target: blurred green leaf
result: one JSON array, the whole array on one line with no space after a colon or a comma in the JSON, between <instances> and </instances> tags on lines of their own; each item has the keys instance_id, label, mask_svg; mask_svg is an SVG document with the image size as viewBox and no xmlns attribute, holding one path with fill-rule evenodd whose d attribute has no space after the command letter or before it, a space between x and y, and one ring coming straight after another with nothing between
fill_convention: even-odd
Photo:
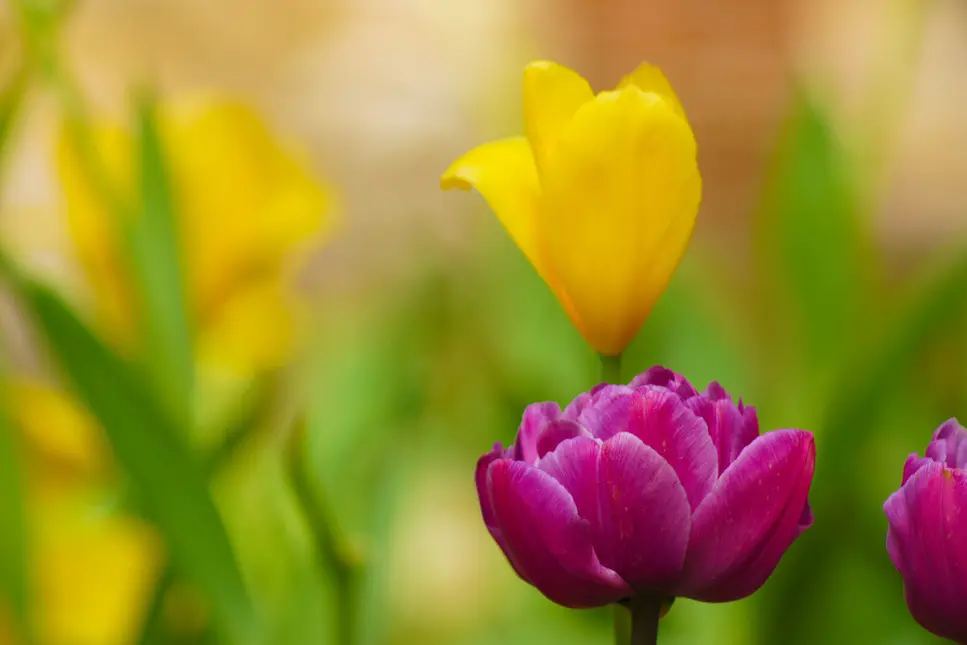
<instances>
[{"instance_id":1,"label":"blurred green leaf","mask_svg":"<svg viewBox=\"0 0 967 645\"><path fill-rule=\"evenodd\" d=\"M855 481L868 442L878 433L884 401L900 394L927 345L947 326L960 320L967 308L967 251L962 251L958 258L914 292L911 302L878 329L870 329L872 340L859 342L831 391L819 442L815 481L823 481L822 496L813 495L812 503L817 522L787 557L775 576L768 595L770 611L765 614L763 642L811 643L815 634L807 629L790 631L789 616L809 616L808 606L823 596L823 590L832 573L833 559L824 555L846 548L871 555L870 550L883 544L885 524L873 520L882 513L878 505L864 506ZM897 484L904 455L897 456ZM924 430L925 438L933 431L931 427ZM875 554L882 559L886 557L883 551Z\"/></svg>"},{"instance_id":2,"label":"blurred green leaf","mask_svg":"<svg viewBox=\"0 0 967 645\"><path fill-rule=\"evenodd\" d=\"M24 496L23 475L17 451L17 442L3 406L0 406L0 517L4 518L0 526L0 583L3 595L12 611L12 616L24 640L29 640L29 589L27 559L29 551ZM7 392L0 390L0 397L6 398Z\"/></svg>"},{"instance_id":3,"label":"blurred green leaf","mask_svg":"<svg viewBox=\"0 0 967 645\"><path fill-rule=\"evenodd\" d=\"M137 137L136 142L140 184L140 216L121 219L130 222L128 237L141 299L146 348L145 361L151 376L166 402L180 421L191 421L191 404L193 397L194 368L191 337L184 294L173 200L152 101L143 96L137 106Z\"/></svg>"},{"instance_id":4,"label":"blurred green leaf","mask_svg":"<svg viewBox=\"0 0 967 645\"><path fill-rule=\"evenodd\" d=\"M257 643L261 640L256 619L223 524L209 492L207 478L195 460L163 405L155 398L137 373L123 362L105 345L47 288L21 276L17 285L23 303L32 314L47 340L50 348L81 398L100 422L119 462L136 485L149 516L154 519L171 549L175 566L194 582L211 602L214 619L223 633L239 644Z\"/></svg>"},{"instance_id":5,"label":"blurred green leaf","mask_svg":"<svg viewBox=\"0 0 967 645\"><path fill-rule=\"evenodd\" d=\"M833 364L844 344L850 340L866 307L868 292L869 241L859 210L853 181L829 119L821 105L804 91L799 91L783 131L757 224L760 279L765 282L766 296L760 300L769 333L786 335L789 329L774 324L776 303L782 303L793 314L792 321L800 342L768 343L800 350L800 357L812 370Z\"/></svg>"},{"instance_id":6,"label":"blurred green leaf","mask_svg":"<svg viewBox=\"0 0 967 645\"><path fill-rule=\"evenodd\" d=\"M0 170L5 157L8 142L15 122L25 97L29 79L29 67L24 63L14 74L7 84L0 91Z\"/></svg>"}]
</instances>

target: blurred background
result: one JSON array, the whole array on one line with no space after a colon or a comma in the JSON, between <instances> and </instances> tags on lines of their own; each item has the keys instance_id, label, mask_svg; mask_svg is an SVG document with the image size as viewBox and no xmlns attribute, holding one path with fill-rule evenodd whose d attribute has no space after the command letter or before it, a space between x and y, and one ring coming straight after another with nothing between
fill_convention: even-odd
<instances>
[{"instance_id":1,"label":"blurred background","mask_svg":"<svg viewBox=\"0 0 967 645\"><path fill-rule=\"evenodd\" d=\"M551 0L275 0L8 0L0 3L0 341L3 388L0 427L0 644L75 645L307 643L461 645L611 642L611 611L563 611L517 580L481 524L471 473L477 457L495 441L512 441L524 405L537 400L567 401L597 381L597 361L478 195L441 193L437 177L451 161L477 143L521 132L520 74L527 61L543 57L570 65L605 90L644 59L660 65L675 86L697 134L705 191L695 239L676 278L625 359L625 377L662 362L701 387L713 379L758 408L763 428L802 427L816 432L819 455L812 499L816 520L756 597L724 606L679 601L663 623L663 644L930 643L904 607L901 581L886 555L882 503L899 484L902 463L948 416L967 416L967 104L967 6L959 0L744 0L734 3Z\"/></svg>"}]
</instances>

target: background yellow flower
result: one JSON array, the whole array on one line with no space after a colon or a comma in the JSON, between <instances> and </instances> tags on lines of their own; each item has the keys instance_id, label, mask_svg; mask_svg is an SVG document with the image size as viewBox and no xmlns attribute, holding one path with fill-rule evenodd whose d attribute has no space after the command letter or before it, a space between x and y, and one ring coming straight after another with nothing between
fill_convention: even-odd
<instances>
[{"instance_id":1,"label":"background yellow flower","mask_svg":"<svg viewBox=\"0 0 967 645\"><path fill-rule=\"evenodd\" d=\"M159 116L162 145L170 171L181 245L184 279L197 356L205 365L247 376L279 365L290 355L294 331L290 283L295 256L314 238L317 242L331 227L329 192L296 154L277 141L255 113L241 104L204 96L196 96L163 104ZM90 280L95 310L106 335L129 348L139 324L122 241L122 232L103 189L73 137L63 135L58 146L58 165L69 226L80 260ZM99 124L93 130L93 150L102 161L103 181L123 203L134 200L133 141L127 129Z\"/></svg>"}]
</instances>

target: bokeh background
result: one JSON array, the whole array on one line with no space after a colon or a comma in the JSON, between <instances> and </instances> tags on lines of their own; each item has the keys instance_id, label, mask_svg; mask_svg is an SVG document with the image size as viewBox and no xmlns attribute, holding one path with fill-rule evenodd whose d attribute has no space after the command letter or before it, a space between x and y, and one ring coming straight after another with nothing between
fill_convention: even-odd
<instances>
[{"instance_id":1,"label":"bokeh background","mask_svg":"<svg viewBox=\"0 0 967 645\"><path fill-rule=\"evenodd\" d=\"M460 645L611 642L611 611L563 611L516 579L481 524L471 474L476 458L495 441L511 441L524 406L535 400L567 401L597 381L597 362L479 196L439 192L437 178L452 159L479 142L520 132L520 72L528 60L547 57L575 68L604 90L644 59L661 66L677 89L698 137L706 190L695 239L672 284L625 359L625 376L663 362L701 386L715 379L756 407L765 428L804 427L817 434L818 463L812 499L817 523L794 546L757 596L725 606L679 601L663 623L663 644L934 643L907 615L900 581L886 554L882 502L899 484L902 463L948 416L967 416L967 124L967 6L960 0L747 0L729 3L643 0L321 0L5 0L0 5L0 241L5 254L0 311L3 380L0 460L0 643L7 645L261 644Z\"/></svg>"}]
</instances>

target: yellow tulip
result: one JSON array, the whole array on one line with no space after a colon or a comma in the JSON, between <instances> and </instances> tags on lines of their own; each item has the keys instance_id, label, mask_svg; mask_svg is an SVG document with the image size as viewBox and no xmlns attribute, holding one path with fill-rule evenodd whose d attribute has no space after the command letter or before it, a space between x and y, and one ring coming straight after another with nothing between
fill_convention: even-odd
<instances>
[{"instance_id":1,"label":"yellow tulip","mask_svg":"<svg viewBox=\"0 0 967 645\"><path fill-rule=\"evenodd\" d=\"M164 558L162 540L146 522L109 510L115 499L104 500L108 454L97 421L79 404L60 390L34 381L14 381L3 389L5 411L23 439L21 455L26 468L26 504L30 543L28 557L32 616L38 645L132 645L140 631ZM0 610L0 643L15 645L8 616Z\"/></svg>"},{"instance_id":2,"label":"yellow tulip","mask_svg":"<svg viewBox=\"0 0 967 645\"><path fill-rule=\"evenodd\" d=\"M586 80L570 69L550 62L533 62L525 69L523 87L524 136L482 144L456 161L441 177L442 188L477 188L588 342L599 353L611 356L621 353L647 318L680 261L690 239L701 198L701 178L697 167L695 138L680 103L664 75L656 67L645 64L623 79L616 90L594 94Z\"/></svg>"},{"instance_id":3,"label":"yellow tulip","mask_svg":"<svg viewBox=\"0 0 967 645\"><path fill-rule=\"evenodd\" d=\"M159 127L173 185L191 321L198 360L210 367L247 376L281 365L290 355L293 333L292 303L287 291L293 256L310 240L317 241L330 227L330 197L328 191L293 152L279 143L261 120L243 105L205 97L192 97L160 105ZM64 136L58 146L58 165L70 232L91 286L91 302L100 328L123 347L131 347L138 329L133 294L123 260L120 233L107 203L69 137ZM131 134L123 128L97 124L93 133L94 147L110 183L123 200L133 201L135 186Z\"/></svg>"}]
</instances>

